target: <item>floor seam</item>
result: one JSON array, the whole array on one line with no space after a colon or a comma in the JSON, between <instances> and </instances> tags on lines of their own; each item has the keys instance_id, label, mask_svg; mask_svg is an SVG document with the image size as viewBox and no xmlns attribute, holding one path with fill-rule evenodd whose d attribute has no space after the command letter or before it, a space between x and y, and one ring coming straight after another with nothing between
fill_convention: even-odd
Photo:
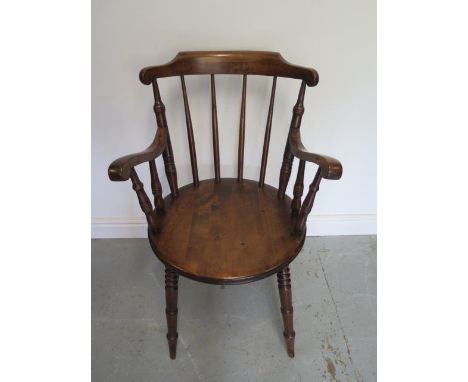
<instances>
[{"instance_id":1,"label":"floor seam","mask_svg":"<svg viewBox=\"0 0 468 382\"><path fill-rule=\"evenodd\" d=\"M360 373L357 371L352 359L349 345L347 337L345 333L335 300L329 284L323 264L320 254L318 252L318 257L322 270L326 284L328 290L333 304L342 335L346 346L348 357L354 373L357 382L362 382L362 378L360 377Z\"/></svg>"}]
</instances>

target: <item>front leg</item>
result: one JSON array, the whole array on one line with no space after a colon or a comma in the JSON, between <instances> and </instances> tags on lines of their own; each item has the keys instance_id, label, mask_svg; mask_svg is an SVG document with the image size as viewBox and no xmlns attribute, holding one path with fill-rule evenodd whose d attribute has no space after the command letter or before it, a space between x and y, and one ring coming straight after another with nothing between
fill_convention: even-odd
<instances>
[{"instance_id":1,"label":"front leg","mask_svg":"<svg viewBox=\"0 0 468 382\"><path fill-rule=\"evenodd\" d=\"M168 328L167 337L169 348L170 358L175 360L176 356L176 348L178 335L177 330L177 318L178 310L177 306L178 292L178 279L179 275L171 269L167 268L165 270L165 284L166 304L166 308L167 330Z\"/></svg>"},{"instance_id":2,"label":"front leg","mask_svg":"<svg viewBox=\"0 0 468 382\"><path fill-rule=\"evenodd\" d=\"M292 301L291 284L289 267L286 267L277 273L278 285L280 297L281 305L281 310L284 326L284 330L283 334L286 340L288 356L294 357L294 346L295 332L293 328L293 310Z\"/></svg>"}]
</instances>

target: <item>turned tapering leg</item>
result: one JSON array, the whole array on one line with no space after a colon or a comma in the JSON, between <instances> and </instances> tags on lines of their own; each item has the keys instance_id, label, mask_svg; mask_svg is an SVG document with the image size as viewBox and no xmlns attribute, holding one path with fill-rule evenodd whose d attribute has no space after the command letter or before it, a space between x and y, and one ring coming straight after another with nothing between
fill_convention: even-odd
<instances>
[{"instance_id":1,"label":"turned tapering leg","mask_svg":"<svg viewBox=\"0 0 468 382\"><path fill-rule=\"evenodd\" d=\"M179 275L171 269L166 268L165 273L165 284L166 304L166 308L167 330L168 328L167 336L169 347L170 358L175 360L176 356L176 348L178 335L177 330L177 316L178 310L177 306L178 292L178 279Z\"/></svg>"},{"instance_id":2,"label":"turned tapering leg","mask_svg":"<svg viewBox=\"0 0 468 382\"><path fill-rule=\"evenodd\" d=\"M288 356L294 357L294 345L295 333L293 327L293 312L290 273L288 266L285 268L278 272L277 275L279 292L281 304L281 310L284 326L284 330L283 334L286 340Z\"/></svg>"}]
</instances>

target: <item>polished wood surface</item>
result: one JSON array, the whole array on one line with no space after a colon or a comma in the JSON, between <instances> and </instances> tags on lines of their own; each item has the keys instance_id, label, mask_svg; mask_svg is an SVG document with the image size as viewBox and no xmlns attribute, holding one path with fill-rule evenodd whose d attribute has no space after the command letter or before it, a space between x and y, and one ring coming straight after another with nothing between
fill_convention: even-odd
<instances>
[{"instance_id":1,"label":"polished wood surface","mask_svg":"<svg viewBox=\"0 0 468 382\"><path fill-rule=\"evenodd\" d=\"M260 173L259 186L263 187L265 179L267 162L268 156L270 139L271 135L271 128L273 116L275 96L277 76L276 75L273 79L272 89L271 92L269 108L266 127L265 131L263 148Z\"/></svg>"},{"instance_id":2,"label":"polished wood surface","mask_svg":"<svg viewBox=\"0 0 468 382\"><path fill-rule=\"evenodd\" d=\"M187 134L189 147L191 164L193 181L194 186L198 186L199 181L198 168L194 136L191 117L189 104L185 82L184 76L181 76L181 82L183 95L184 105L184 109L186 118Z\"/></svg>"},{"instance_id":3,"label":"polished wood surface","mask_svg":"<svg viewBox=\"0 0 468 382\"><path fill-rule=\"evenodd\" d=\"M302 248L307 229L306 222L323 179L339 179L342 175L342 167L339 161L331 157L310 152L303 145L300 134L306 87L317 85L319 76L315 70L290 64L279 53L251 51L209 51L205 52L181 52L168 64L146 67L140 71L140 80L145 84L152 85L154 97L154 110L157 128L153 142L143 151L116 159L109 167L108 174L112 181L124 181L130 179L141 208L147 219L150 244L155 254L166 265L166 312L168 332L169 354L172 359L176 358L177 332L177 299L179 274L200 281L217 284L237 284L255 281L276 273L278 282L285 337L289 356L294 357L294 338L291 278L288 266ZM242 82L236 179L221 178L218 118L215 78L217 74L241 75ZM272 76L272 84L258 182L244 177L244 151L247 129L256 127L246 126L247 84L249 75ZM196 146L187 86L184 77L188 75L209 75L211 91L211 120L214 179L199 180ZM162 100L157 80L169 76L180 77L193 182L179 189L174 155L166 115L166 107ZM265 184L277 83L277 77L301 80L297 101L292 110L292 117L284 149L278 188ZM154 207L134 167L149 162ZM304 177L307 162L319 166L303 202ZM165 199L155 161L162 156L170 193ZM299 160L292 201L286 192L295 158ZM210 151L209 142L201 144L202 151Z\"/></svg>"},{"instance_id":4,"label":"polished wood surface","mask_svg":"<svg viewBox=\"0 0 468 382\"><path fill-rule=\"evenodd\" d=\"M240 123L239 132L238 160L238 182L242 182L243 180L244 155L245 129L246 102L247 76L248 75L244 75L243 78L242 96L241 105Z\"/></svg>"},{"instance_id":5,"label":"polished wood surface","mask_svg":"<svg viewBox=\"0 0 468 382\"><path fill-rule=\"evenodd\" d=\"M136 192L137 196L141 209L145 215L150 229L154 230L157 225L157 221L151 202L144 189L144 185L140 180L135 169L132 169L130 177L132 182L132 189Z\"/></svg>"},{"instance_id":6,"label":"polished wood surface","mask_svg":"<svg viewBox=\"0 0 468 382\"><path fill-rule=\"evenodd\" d=\"M304 186L303 184L305 168L305 161L300 159L299 163L296 180L294 187L293 193L294 197L291 206L292 213L295 215L298 214L301 206L301 200L303 192Z\"/></svg>"},{"instance_id":7,"label":"polished wood surface","mask_svg":"<svg viewBox=\"0 0 468 382\"><path fill-rule=\"evenodd\" d=\"M290 150L289 142L286 143L283 155L283 159L280 171L279 180L279 184L277 194L279 199L284 199L286 191L286 188L288 184L292 169L293 161L294 157Z\"/></svg>"},{"instance_id":8,"label":"polished wood surface","mask_svg":"<svg viewBox=\"0 0 468 382\"><path fill-rule=\"evenodd\" d=\"M304 231L307 218L312 209L316 194L318 192L320 183L322 178L322 170L319 168L317 171L312 183L310 184L308 193L301 206L298 218L296 222L295 230L299 232Z\"/></svg>"},{"instance_id":9,"label":"polished wood surface","mask_svg":"<svg viewBox=\"0 0 468 382\"><path fill-rule=\"evenodd\" d=\"M160 211L164 210L164 202L162 196L162 187L159 178L156 165L154 158L153 160L149 161L150 174L151 178L151 187L154 198L154 206L156 210L156 211Z\"/></svg>"},{"instance_id":10,"label":"polished wood surface","mask_svg":"<svg viewBox=\"0 0 468 382\"><path fill-rule=\"evenodd\" d=\"M211 78L211 90L212 122L212 131L213 147L214 165L216 183L220 181L220 162L219 149L218 126L217 110L216 95L215 81L215 77L212 73Z\"/></svg>"},{"instance_id":11,"label":"polished wood surface","mask_svg":"<svg viewBox=\"0 0 468 382\"><path fill-rule=\"evenodd\" d=\"M317 85L319 77L316 70L295 65L288 62L278 52L250 51L198 51L196 52L181 52L170 62L164 65L152 66L144 68L140 71L140 78L141 82L147 85L156 78L160 78L173 76L203 74L228 74L253 75L276 76L288 78L292 78L304 80L308 86L313 86Z\"/></svg>"},{"instance_id":12,"label":"polished wood surface","mask_svg":"<svg viewBox=\"0 0 468 382\"><path fill-rule=\"evenodd\" d=\"M283 320L284 328L283 334L285 338L287 347L287 352L290 357L294 357L294 348L295 332L293 326L293 311L292 298L291 283L290 272L289 267L286 267L277 273L277 278L280 297L281 312Z\"/></svg>"},{"instance_id":13,"label":"polished wood surface","mask_svg":"<svg viewBox=\"0 0 468 382\"><path fill-rule=\"evenodd\" d=\"M177 329L178 301L178 279L179 275L170 268L166 268L165 273L165 283L166 305L166 314L167 326L168 330L167 333L167 337L169 348L170 356L171 360L176 358L176 350L178 335Z\"/></svg>"},{"instance_id":14,"label":"polished wood surface","mask_svg":"<svg viewBox=\"0 0 468 382\"><path fill-rule=\"evenodd\" d=\"M113 161L109 167L108 174L111 181L125 181L129 179L132 170L138 165L153 160L161 155L166 147L167 129L162 129L158 128L153 141L146 149L140 152L124 156Z\"/></svg>"},{"instance_id":15,"label":"polished wood surface","mask_svg":"<svg viewBox=\"0 0 468 382\"><path fill-rule=\"evenodd\" d=\"M180 273L193 279L218 284L234 284L258 279L274 273L288 264L298 253L303 246L304 234L294 234L294 219L291 215L290 206L291 200L288 196L282 200L278 200L275 189L269 185L259 189L257 182L245 179L241 184L235 179L222 178L219 184L212 179L201 181L198 188L194 189L191 185L181 188L177 199L166 198L166 213L161 218L161 231L149 235L151 244L160 260Z\"/></svg>"},{"instance_id":16,"label":"polished wood surface","mask_svg":"<svg viewBox=\"0 0 468 382\"><path fill-rule=\"evenodd\" d=\"M285 193L289 180L291 173L294 156L293 152L291 150L291 145L288 139L286 143L283 158L282 166L280 172L280 177L278 191L278 198L284 198ZM303 103L305 94L305 89L306 85L305 81L302 81L297 101L293 109L293 113L290 125L290 132L295 130L299 130L301 124L302 118L304 111L304 107Z\"/></svg>"},{"instance_id":17,"label":"polished wood surface","mask_svg":"<svg viewBox=\"0 0 468 382\"><path fill-rule=\"evenodd\" d=\"M170 188L172 197L177 197L178 191L177 179L177 175L170 136L169 134L166 116L165 111L166 109L164 104L162 101L157 81L154 79L152 83L155 102L153 108L155 113L158 129L165 131L166 138L166 142L165 147L162 153L163 158L164 162L166 175Z\"/></svg>"}]
</instances>

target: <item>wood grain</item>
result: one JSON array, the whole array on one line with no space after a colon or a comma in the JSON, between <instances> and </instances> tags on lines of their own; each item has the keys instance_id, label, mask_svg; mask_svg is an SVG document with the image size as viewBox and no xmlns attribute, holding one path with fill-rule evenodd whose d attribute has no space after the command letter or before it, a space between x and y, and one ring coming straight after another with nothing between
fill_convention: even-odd
<instances>
[{"instance_id":1,"label":"wood grain","mask_svg":"<svg viewBox=\"0 0 468 382\"><path fill-rule=\"evenodd\" d=\"M291 198L287 197L279 201L276 196L276 189L267 185L259 189L257 182L245 179L243 183L238 183L236 179L223 179L217 184L214 179L201 181L199 187L194 190L190 185L181 188L178 199L166 198L166 213L161 224L162 228L159 234L150 235L150 241L155 252L161 261L185 276L202 281L221 284L233 284L260 279L276 272L290 262L302 248L305 232L297 236L292 232L293 220L290 211Z\"/></svg>"},{"instance_id":2,"label":"wood grain","mask_svg":"<svg viewBox=\"0 0 468 382\"><path fill-rule=\"evenodd\" d=\"M143 68L140 72L140 79L142 83L149 84L156 78L185 75L205 74L239 74L271 76L300 79L305 81L309 87L317 85L319 78L318 74L316 70L295 65L288 62L278 52L254 51L198 51L196 52L179 52L174 59L167 64L147 67Z\"/></svg>"}]
</instances>

